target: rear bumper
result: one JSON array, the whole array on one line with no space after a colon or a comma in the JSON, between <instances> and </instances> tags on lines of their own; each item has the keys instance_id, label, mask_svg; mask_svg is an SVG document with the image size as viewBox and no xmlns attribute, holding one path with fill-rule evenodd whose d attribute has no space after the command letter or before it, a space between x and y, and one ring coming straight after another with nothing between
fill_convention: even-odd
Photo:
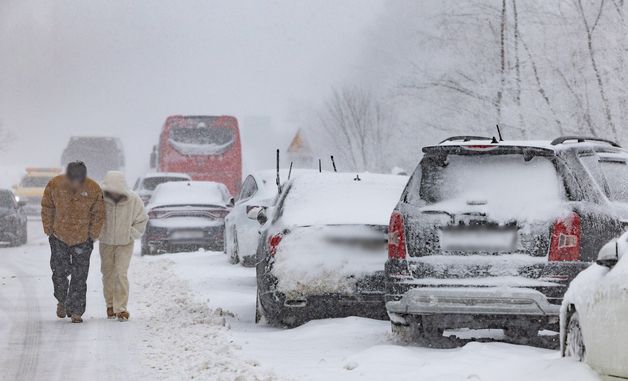
<instances>
[{"instance_id":1,"label":"rear bumper","mask_svg":"<svg viewBox=\"0 0 628 381\"><path fill-rule=\"evenodd\" d=\"M384 297L381 293L347 295L339 294L317 295L290 297L278 292L270 292L260 295L260 301L266 317L272 322L292 326L300 325L310 320L356 316L384 320L388 319L384 303Z\"/></svg>"},{"instance_id":2,"label":"rear bumper","mask_svg":"<svg viewBox=\"0 0 628 381\"><path fill-rule=\"evenodd\" d=\"M399 301L389 301L386 305L388 313L403 315L430 315L439 314L490 315L537 316L559 316L560 306L551 304L541 292L535 290L522 288L503 288L419 288L408 291Z\"/></svg>"}]
</instances>

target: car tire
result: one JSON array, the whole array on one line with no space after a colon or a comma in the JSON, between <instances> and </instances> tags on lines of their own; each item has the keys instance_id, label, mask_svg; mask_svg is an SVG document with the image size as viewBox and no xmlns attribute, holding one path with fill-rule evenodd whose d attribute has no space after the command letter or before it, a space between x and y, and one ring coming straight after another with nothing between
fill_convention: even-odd
<instances>
[{"instance_id":1,"label":"car tire","mask_svg":"<svg viewBox=\"0 0 628 381\"><path fill-rule=\"evenodd\" d=\"M260 301L259 294L258 292L256 298L255 317L255 323L258 324L262 323L263 319L264 321L265 319L261 304Z\"/></svg>"},{"instance_id":2,"label":"car tire","mask_svg":"<svg viewBox=\"0 0 628 381\"><path fill-rule=\"evenodd\" d=\"M569 318L566 327L566 331L564 347L564 355L567 357L573 357L582 363L586 356L586 348L583 336L578 312L576 310Z\"/></svg>"},{"instance_id":3,"label":"car tire","mask_svg":"<svg viewBox=\"0 0 628 381\"><path fill-rule=\"evenodd\" d=\"M28 242L28 230L26 225L25 224L22 235L21 236L21 243L22 245L26 245Z\"/></svg>"},{"instance_id":4,"label":"car tire","mask_svg":"<svg viewBox=\"0 0 628 381\"><path fill-rule=\"evenodd\" d=\"M230 257L230 261L232 264L236 264L240 263L239 253L238 247L238 243L236 230L234 227L232 235L233 238L232 241L232 247Z\"/></svg>"}]
</instances>

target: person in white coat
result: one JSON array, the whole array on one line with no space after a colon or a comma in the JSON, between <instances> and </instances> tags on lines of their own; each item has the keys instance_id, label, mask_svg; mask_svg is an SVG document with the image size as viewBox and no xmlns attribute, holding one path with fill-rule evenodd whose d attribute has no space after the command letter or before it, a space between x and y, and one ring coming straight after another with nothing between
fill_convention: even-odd
<instances>
[{"instance_id":1,"label":"person in white coat","mask_svg":"<svg viewBox=\"0 0 628 381\"><path fill-rule=\"evenodd\" d=\"M129 190L123 173L116 171L109 171L106 175L103 182L103 189L105 205L105 222L99 240L104 297L107 305L107 317L125 321L130 317L127 307L129 293L128 270L133 252L134 242L141 237L144 232L148 219L143 202L137 194Z\"/></svg>"}]
</instances>

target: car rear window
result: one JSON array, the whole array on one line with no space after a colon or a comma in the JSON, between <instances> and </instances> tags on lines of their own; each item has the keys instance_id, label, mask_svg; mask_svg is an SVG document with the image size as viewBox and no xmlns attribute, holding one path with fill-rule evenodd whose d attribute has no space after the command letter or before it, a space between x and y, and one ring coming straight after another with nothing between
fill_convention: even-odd
<instances>
[{"instance_id":1,"label":"car rear window","mask_svg":"<svg viewBox=\"0 0 628 381\"><path fill-rule=\"evenodd\" d=\"M506 154L504 155L448 155L445 160L433 160L429 158L422 160L421 179L418 189L411 189L408 195L416 200L417 196L425 203L432 204L450 200L457 200L469 205L478 204L490 204L503 206L528 204L533 205L537 202L560 201L565 199L565 191L564 186L550 157L536 156L527 161L519 154Z\"/></svg>"},{"instance_id":2,"label":"car rear window","mask_svg":"<svg viewBox=\"0 0 628 381\"><path fill-rule=\"evenodd\" d=\"M143 184L143 188L147 190L155 190L156 187L162 183L173 182L188 181L189 179L188 178L180 177L181 178L175 177L170 177L172 176L168 177L152 177L144 179Z\"/></svg>"}]
</instances>

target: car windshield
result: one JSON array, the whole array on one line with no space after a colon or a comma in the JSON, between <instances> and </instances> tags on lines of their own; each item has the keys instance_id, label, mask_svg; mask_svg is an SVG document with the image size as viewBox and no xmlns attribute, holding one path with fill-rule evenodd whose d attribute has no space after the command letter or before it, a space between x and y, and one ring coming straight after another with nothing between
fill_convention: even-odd
<instances>
[{"instance_id":1,"label":"car windshield","mask_svg":"<svg viewBox=\"0 0 628 381\"><path fill-rule=\"evenodd\" d=\"M12 193L8 192L0 192L0 208L11 208L15 206L15 199Z\"/></svg>"},{"instance_id":2,"label":"car windshield","mask_svg":"<svg viewBox=\"0 0 628 381\"><path fill-rule=\"evenodd\" d=\"M169 139L172 146L178 151L183 154L194 155L216 155L224 153L233 145L235 138L233 130L216 124L215 118L209 117L207 118L187 118L182 122L177 123L170 131Z\"/></svg>"},{"instance_id":3,"label":"car windshield","mask_svg":"<svg viewBox=\"0 0 628 381\"><path fill-rule=\"evenodd\" d=\"M29 187L36 188L44 188L50 180L52 178L49 176L25 176L22 180L20 184L22 187L29 188Z\"/></svg>"},{"instance_id":4,"label":"car windshield","mask_svg":"<svg viewBox=\"0 0 628 381\"><path fill-rule=\"evenodd\" d=\"M164 176L162 177L153 177L145 178L142 183L142 189L153 191L159 185L163 183L172 182L188 181L190 179L183 177L173 177Z\"/></svg>"}]
</instances>

